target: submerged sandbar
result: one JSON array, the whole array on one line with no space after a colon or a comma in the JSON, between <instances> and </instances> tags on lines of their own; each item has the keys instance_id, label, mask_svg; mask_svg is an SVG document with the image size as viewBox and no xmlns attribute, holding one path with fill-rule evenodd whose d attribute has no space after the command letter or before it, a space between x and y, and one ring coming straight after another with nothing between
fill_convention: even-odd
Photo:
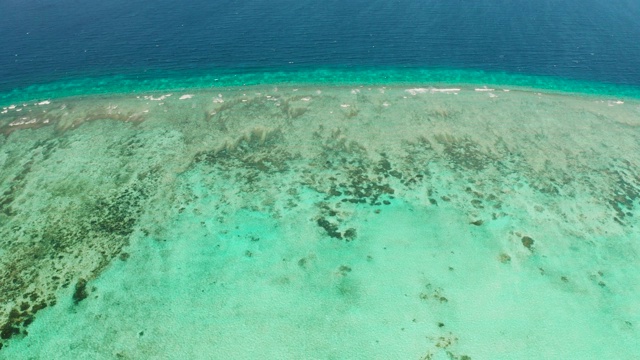
<instances>
[{"instance_id":1,"label":"submerged sandbar","mask_svg":"<svg viewBox=\"0 0 640 360\"><path fill-rule=\"evenodd\" d=\"M634 309L640 282L638 227L640 128L640 101L629 99L587 97L480 86L261 86L59 99L10 105L0 112L0 251L2 354L10 357L139 358L183 354L191 358L416 358L532 358L545 354L564 358L632 356L639 336L640 316Z\"/></svg>"}]
</instances>

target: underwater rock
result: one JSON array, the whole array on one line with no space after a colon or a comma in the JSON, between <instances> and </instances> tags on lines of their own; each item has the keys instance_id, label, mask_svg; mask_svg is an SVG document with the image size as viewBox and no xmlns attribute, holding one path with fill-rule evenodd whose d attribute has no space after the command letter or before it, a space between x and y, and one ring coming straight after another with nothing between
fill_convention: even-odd
<instances>
[{"instance_id":1,"label":"underwater rock","mask_svg":"<svg viewBox=\"0 0 640 360\"><path fill-rule=\"evenodd\" d=\"M531 237L527 236L523 236L521 240L522 244L528 249L532 251L533 251L534 240Z\"/></svg>"},{"instance_id":2,"label":"underwater rock","mask_svg":"<svg viewBox=\"0 0 640 360\"><path fill-rule=\"evenodd\" d=\"M72 298L75 305L76 305L83 300L87 298L88 294L86 287L87 283L88 282L84 279L79 279L75 286L75 290L73 295Z\"/></svg>"}]
</instances>

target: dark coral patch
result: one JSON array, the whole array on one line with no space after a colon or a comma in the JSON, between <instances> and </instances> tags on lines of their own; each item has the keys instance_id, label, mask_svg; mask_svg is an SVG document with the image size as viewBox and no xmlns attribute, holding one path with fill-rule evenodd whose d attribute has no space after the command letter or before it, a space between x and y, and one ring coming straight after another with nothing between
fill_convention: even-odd
<instances>
[{"instance_id":1,"label":"dark coral patch","mask_svg":"<svg viewBox=\"0 0 640 360\"><path fill-rule=\"evenodd\" d=\"M338 227L336 224L332 223L324 218L325 217L322 217L316 220L317 225L324 229L329 236L333 238L339 239L343 238L342 234L338 231Z\"/></svg>"},{"instance_id":2,"label":"dark coral patch","mask_svg":"<svg viewBox=\"0 0 640 360\"><path fill-rule=\"evenodd\" d=\"M84 279L79 279L75 286L75 290L73 295L72 298L75 305L76 305L83 300L87 298L88 294L86 286L87 286L87 281Z\"/></svg>"},{"instance_id":3,"label":"dark coral patch","mask_svg":"<svg viewBox=\"0 0 640 360\"><path fill-rule=\"evenodd\" d=\"M532 251L533 251L534 240L531 237L527 236L523 236L521 239L522 244L528 249Z\"/></svg>"}]
</instances>

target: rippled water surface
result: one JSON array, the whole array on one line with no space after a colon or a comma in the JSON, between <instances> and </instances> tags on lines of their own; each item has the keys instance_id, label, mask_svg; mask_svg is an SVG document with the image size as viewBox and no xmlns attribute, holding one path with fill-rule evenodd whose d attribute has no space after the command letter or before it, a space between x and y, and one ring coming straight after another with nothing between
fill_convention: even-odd
<instances>
[{"instance_id":1,"label":"rippled water surface","mask_svg":"<svg viewBox=\"0 0 640 360\"><path fill-rule=\"evenodd\" d=\"M551 75L575 79L640 85L640 5L635 1L616 0L556 1L456 0L336 1L292 1L280 0L218 1L116 0L93 2L73 0L47 0L25 1L7 0L0 4L3 20L0 25L0 90L71 77L104 76L123 73L144 76L145 72L178 70L205 71L265 69L295 70L328 66L345 68L376 67L437 67L499 71L537 75Z\"/></svg>"}]
</instances>

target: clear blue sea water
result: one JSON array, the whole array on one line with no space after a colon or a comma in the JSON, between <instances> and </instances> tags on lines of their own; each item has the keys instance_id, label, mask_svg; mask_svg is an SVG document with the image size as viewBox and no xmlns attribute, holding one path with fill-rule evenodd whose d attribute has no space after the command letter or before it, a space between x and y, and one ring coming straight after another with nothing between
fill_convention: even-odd
<instances>
[{"instance_id":1,"label":"clear blue sea water","mask_svg":"<svg viewBox=\"0 0 640 360\"><path fill-rule=\"evenodd\" d=\"M167 81L186 86L208 86L215 78L228 84L249 82L258 83L277 79L298 81L311 77L313 81L339 82L348 72L356 72L351 77L378 82L423 79L450 82L462 81L481 82L493 79L508 83L554 87L554 81L575 80L578 84L558 86L574 90L586 82L640 87L640 3L632 0L541 1L467 0L325 1L295 1L275 0L223 1L115 0L96 2L73 0L37 0L31 1L3 0L0 4L0 91L6 99L10 91L19 98L48 96L52 92L64 95L91 92L112 92L117 87L123 90L123 79L132 87L164 88ZM31 88L16 95L15 89L56 82L48 88ZM545 80L529 78L525 81L513 75L543 76ZM324 75L317 77L319 68Z\"/></svg>"}]
</instances>

